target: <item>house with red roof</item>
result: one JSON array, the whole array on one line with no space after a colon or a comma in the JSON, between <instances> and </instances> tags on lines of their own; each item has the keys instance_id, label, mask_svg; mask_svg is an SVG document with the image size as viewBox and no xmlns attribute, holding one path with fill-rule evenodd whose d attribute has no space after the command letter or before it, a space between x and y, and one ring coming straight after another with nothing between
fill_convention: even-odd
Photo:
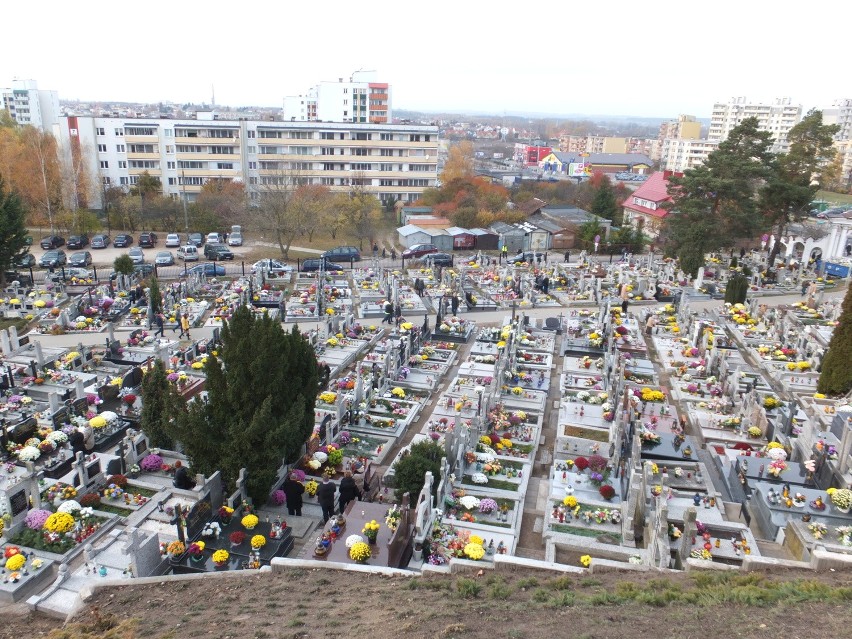
<instances>
[{"instance_id":1,"label":"house with red roof","mask_svg":"<svg viewBox=\"0 0 852 639\"><path fill-rule=\"evenodd\" d=\"M639 188L626 198L622 205L624 210L623 215L624 225L630 225L641 230L648 236L653 238L658 236L663 221L669 212L663 205L672 201L671 197L668 193L668 179L673 176L679 176L683 174L670 171L659 171L652 174Z\"/></svg>"}]
</instances>

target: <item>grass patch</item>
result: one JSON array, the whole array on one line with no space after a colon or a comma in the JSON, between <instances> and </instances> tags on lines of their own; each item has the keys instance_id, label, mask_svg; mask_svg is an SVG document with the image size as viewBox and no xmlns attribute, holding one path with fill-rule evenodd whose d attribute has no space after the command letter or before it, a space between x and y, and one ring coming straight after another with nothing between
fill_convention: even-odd
<instances>
[{"instance_id":1,"label":"grass patch","mask_svg":"<svg viewBox=\"0 0 852 639\"><path fill-rule=\"evenodd\" d=\"M490 599L503 600L508 599L512 593L512 588L501 581L493 584L489 589L488 594Z\"/></svg>"},{"instance_id":2,"label":"grass patch","mask_svg":"<svg viewBox=\"0 0 852 639\"><path fill-rule=\"evenodd\" d=\"M558 577L547 582L547 586L552 590L556 590L560 591L567 590L571 590L574 584L574 580L569 575L563 575L565 576Z\"/></svg>"},{"instance_id":3,"label":"grass patch","mask_svg":"<svg viewBox=\"0 0 852 639\"><path fill-rule=\"evenodd\" d=\"M499 479L489 476L487 484L482 487L487 487L489 488L517 492L521 484ZM464 482L468 484L474 485L471 475L465 475Z\"/></svg>"},{"instance_id":4,"label":"grass patch","mask_svg":"<svg viewBox=\"0 0 852 639\"><path fill-rule=\"evenodd\" d=\"M562 524L551 524L551 530L558 532L571 534L586 537L595 538L607 531L591 528L584 528Z\"/></svg>"},{"instance_id":5,"label":"grass patch","mask_svg":"<svg viewBox=\"0 0 852 639\"><path fill-rule=\"evenodd\" d=\"M822 190L818 190L815 199L825 200L831 204L840 205L852 203L852 195Z\"/></svg>"},{"instance_id":6,"label":"grass patch","mask_svg":"<svg viewBox=\"0 0 852 639\"><path fill-rule=\"evenodd\" d=\"M96 508L97 510L110 513L115 514L122 517L126 517L133 512L133 509L124 507L116 504L108 503L101 502Z\"/></svg>"},{"instance_id":7,"label":"grass patch","mask_svg":"<svg viewBox=\"0 0 852 639\"><path fill-rule=\"evenodd\" d=\"M542 588L538 588L531 594L531 600L537 603L544 603L550 600L550 594L546 589Z\"/></svg>"},{"instance_id":8,"label":"grass patch","mask_svg":"<svg viewBox=\"0 0 852 639\"><path fill-rule=\"evenodd\" d=\"M579 584L583 587L594 587L602 585L602 582L598 579L586 577L580 580Z\"/></svg>"},{"instance_id":9,"label":"grass patch","mask_svg":"<svg viewBox=\"0 0 852 639\"><path fill-rule=\"evenodd\" d=\"M563 591L547 600L548 605L555 608L573 606L575 602L575 596L573 592Z\"/></svg>"},{"instance_id":10,"label":"grass patch","mask_svg":"<svg viewBox=\"0 0 852 639\"><path fill-rule=\"evenodd\" d=\"M530 578L525 578L518 581L517 586L520 589L526 589L535 587L539 585L538 580L534 577L528 577Z\"/></svg>"},{"instance_id":11,"label":"grass patch","mask_svg":"<svg viewBox=\"0 0 852 639\"><path fill-rule=\"evenodd\" d=\"M459 578L456 582L456 588L459 594L464 598L468 599L477 597L481 590L481 586L476 580L467 578Z\"/></svg>"}]
</instances>

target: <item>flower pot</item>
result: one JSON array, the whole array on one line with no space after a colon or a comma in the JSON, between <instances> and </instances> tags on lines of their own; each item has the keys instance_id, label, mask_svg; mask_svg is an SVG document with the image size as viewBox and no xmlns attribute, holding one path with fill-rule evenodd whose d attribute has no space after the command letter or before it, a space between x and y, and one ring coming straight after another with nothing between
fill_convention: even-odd
<instances>
[{"instance_id":1,"label":"flower pot","mask_svg":"<svg viewBox=\"0 0 852 639\"><path fill-rule=\"evenodd\" d=\"M191 555L191 560L196 562L197 563L204 561L204 556L202 555Z\"/></svg>"},{"instance_id":2,"label":"flower pot","mask_svg":"<svg viewBox=\"0 0 852 639\"><path fill-rule=\"evenodd\" d=\"M228 566L228 562L216 562L215 565L216 568L220 569Z\"/></svg>"},{"instance_id":3,"label":"flower pot","mask_svg":"<svg viewBox=\"0 0 852 639\"><path fill-rule=\"evenodd\" d=\"M842 508L836 505L833 506L839 511L837 512L839 512L843 514L848 514L850 511L850 507Z\"/></svg>"},{"instance_id":4,"label":"flower pot","mask_svg":"<svg viewBox=\"0 0 852 639\"><path fill-rule=\"evenodd\" d=\"M249 531L251 531L255 529L255 525L251 525L253 526L244 526L245 529Z\"/></svg>"}]
</instances>

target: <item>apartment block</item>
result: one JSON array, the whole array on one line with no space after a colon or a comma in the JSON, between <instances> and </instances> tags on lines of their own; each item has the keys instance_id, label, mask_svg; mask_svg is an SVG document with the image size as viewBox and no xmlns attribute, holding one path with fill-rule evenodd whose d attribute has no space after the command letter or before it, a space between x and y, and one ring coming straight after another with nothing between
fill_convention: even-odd
<instances>
[{"instance_id":1,"label":"apartment block","mask_svg":"<svg viewBox=\"0 0 852 639\"><path fill-rule=\"evenodd\" d=\"M59 108L58 91L39 90L35 80L13 80L11 88L0 88L0 96L2 96L2 106L12 117L17 122L22 125L31 125L48 132L52 132L54 126L58 124Z\"/></svg>"},{"instance_id":2,"label":"apartment block","mask_svg":"<svg viewBox=\"0 0 852 639\"><path fill-rule=\"evenodd\" d=\"M352 74L348 82L341 78L336 82L321 82L309 90L305 95L284 97L283 119L289 121L311 121L367 123L384 124L392 121L391 94L390 84L374 81L375 72L358 71Z\"/></svg>"},{"instance_id":3,"label":"apartment block","mask_svg":"<svg viewBox=\"0 0 852 639\"><path fill-rule=\"evenodd\" d=\"M835 102L835 106L836 118L834 122L840 126L840 130L835 136L835 140L852 140L852 99L840 99Z\"/></svg>"},{"instance_id":4,"label":"apartment block","mask_svg":"<svg viewBox=\"0 0 852 639\"><path fill-rule=\"evenodd\" d=\"M701 132L701 124L693 115L679 115L677 119L670 120L661 124L658 138L660 141L671 138L680 139L699 139Z\"/></svg>"},{"instance_id":5,"label":"apartment block","mask_svg":"<svg viewBox=\"0 0 852 639\"><path fill-rule=\"evenodd\" d=\"M132 187L144 171L160 179L164 195L193 202L205 183L212 180L242 181L252 199L257 199L262 190L283 183L315 184L329 187L332 191L345 191L357 184L384 202L393 201L413 202L427 188L436 186L437 170L438 129L434 126L241 120L218 120L212 112L199 112L194 119L171 119L65 116L60 121L60 144L85 156L93 176L97 175L102 186ZM101 193L92 193L92 200L100 203Z\"/></svg>"},{"instance_id":6,"label":"apartment block","mask_svg":"<svg viewBox=\"0 0 852 639\"><path fill-rule=\"evenodd\" d=\"M663 140L660 155L660 168L665 171L678 172L683 172L701 165L706 161L707 156L718 148L719 141L696 139L667 138Z\"/></svg>"},{"instance_id":7,"label":"apartment block","mask_svg":"<svg viewBox=\"0 0 852 639\"><path fill-rule=\"evenodd\" d=\"M754 117L758 119L759 129L771 133L774 141L772 152L786 152L788 148L787 136L791 128L801 120L802 114L802 106L792 104L791 98L777 98L772 104L754 103L743 97L736 97L725 103L720 102L713 105L711 120L708 136L709 140L722 142L727 138L731 130L747 118Z\"/></svg>"}]
</instances>

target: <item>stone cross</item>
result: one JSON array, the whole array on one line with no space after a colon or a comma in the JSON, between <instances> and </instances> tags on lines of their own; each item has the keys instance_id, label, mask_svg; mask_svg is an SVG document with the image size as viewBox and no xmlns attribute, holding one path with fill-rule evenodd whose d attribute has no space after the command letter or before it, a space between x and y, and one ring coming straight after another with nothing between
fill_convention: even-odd
<instances>
[{"instance_id":1,"label":"stone cross","mask_svg":"<svg viewBox=\"0 0 852 639\"><path fill-rule=\"evenodd\" d=\"M241 500L245 501L248 497L246 486L247 478L247 471L245 468L241 468L239 472L238 478L236 484L241 497Z\"/></svg>"},{"instance_id":2,"label":"stone cross","mask_svg":"<svg viewBox=\"0 0 852 639\"><path fill-rule=\"evenodd\" d=\"M80 490L84 491L88 483L88 480L86 472L84 456L82 452L78 451L72 464L80 482Z\"/></svg>"}]
</instances>

